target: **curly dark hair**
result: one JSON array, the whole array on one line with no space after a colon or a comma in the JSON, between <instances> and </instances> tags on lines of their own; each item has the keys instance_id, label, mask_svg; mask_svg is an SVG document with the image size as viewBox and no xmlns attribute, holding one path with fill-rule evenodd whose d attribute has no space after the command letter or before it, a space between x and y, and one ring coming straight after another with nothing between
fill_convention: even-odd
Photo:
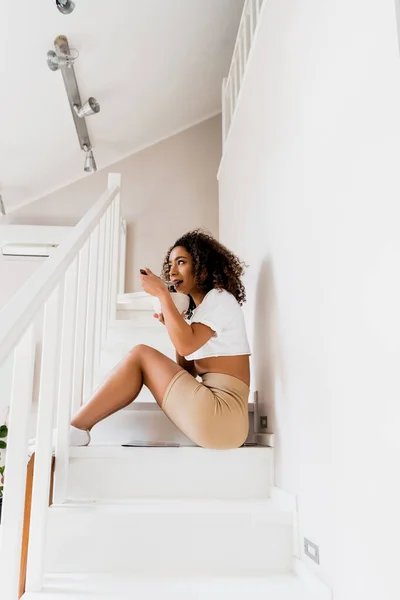
<instances>
[{"instance_id":1,"label":"curly dark hair","mask_svg":"<svg viewBox=\"0 0 400 600\"><path fill-rule=\"evenodd\" d=\"M165 281L169 281L169 259L171 251L178 246L184 247L191 256L193 265L194 278L197 288L206 293L213 289L224 289L232 294L241 306L246 300L245 288L241 280L247 265L211 235L202 229L195 229L181 236L168 251L164 259L161 276ZM191 316L194 305L192 301L186 316Z\"/></svg>"}]
</instances>

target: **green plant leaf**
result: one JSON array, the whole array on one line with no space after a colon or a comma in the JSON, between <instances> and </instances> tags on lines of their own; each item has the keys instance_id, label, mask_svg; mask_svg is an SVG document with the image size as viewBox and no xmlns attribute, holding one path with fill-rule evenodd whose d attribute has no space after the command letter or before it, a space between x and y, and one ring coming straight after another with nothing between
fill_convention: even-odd
<instances>
[{"instance_id":1,"label":"green plant leaf","mask_svg":"<svg viewBox=\"0 0 400 600\"><path fill-rule=\"evenodd\" d=\"M0 441L0 449L5 449L7 447L7 443L3 441Z\"/></svg>"},{"instance_id":2,"label":"green plant leaf","mask_svg":"<svg viewBox=\"0 0 400 600\"><path fill-rule=\"evenodd\" d=\"M1 425L0 428L0 438L4 438L7 437L8 433L8 427L5 425Z\"/></svg>"},{"instance_id":3,"label":"green plant leaf","mask_svg":"<svg viewBox=\"0 0 400 600\"><path fill-rule=\"evenodd\" d=\"M0 476L4 474L5 469L5 465L4 465L0 467Z\"/></svg>"}]
</instances>

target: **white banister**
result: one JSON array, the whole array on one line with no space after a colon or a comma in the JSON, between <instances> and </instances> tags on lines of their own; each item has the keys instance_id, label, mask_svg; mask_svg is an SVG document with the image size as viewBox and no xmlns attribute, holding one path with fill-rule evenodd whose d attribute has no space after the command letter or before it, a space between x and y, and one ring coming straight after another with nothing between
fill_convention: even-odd
<instances>
[{"instance_id":1,"label":"white banister","mask_svg":"<svg viewBox=\"0 0 400 600\"><path fill-rule=\"evenodd\" d=\"M244 4L229 71L225 83L222 87L222 109L223 131L223 146L227 139L239 98L245 75L247 65L257 32L258 27L264 7L267 3L262 0L246 0Z\"/></svg>"},{"instance_id":2,"label":"white banister","mask_svg":"<svg viewBox=\"0 0 400 600\"><path fill-rule=\"evenodd\" d=\"M67 484L69 453L68 439L72 398L72 391L74 356L75 334L77 308L76 304L78 277L78 258L77 256L67 271L65 280L60 361L60 370L58 390L57 415L56 461L57 465L54 482L54 503L64 503L67 495Z\"/></svg>"},{"instance_id":3,"label":"white banister","mask_svg":"<svg viewBox=\"0 0 400 600\"><path fill-rule=\"evenodd\" d=\"M90 235L97 225L99 220L107 209L108 204L107 200L112 200L118 193L118 188L114 188L111 193L107 190L99 200L80 221L68 237L37 270L25 285L13 296L12 301L5 306L0 313L0 365L13 349L46 300L58 281L83 245L82 234Z\"/></svg>"},{"instance_id":4,"label":"white banister","mask_svg":"<svg viewBox=\"0 0 400 600\"><path fill-rule=\"evenodd\" d=\"M26 588L29 592L39 592L42 586L46 529L50 483L54 416L57 424L54 498L59 502L65 501L69 452L68 445L68 430L71 414L81 405L84 395L90 396L93 379L95 339L102 345L110 315L115 315L119 275L120 221L120 175L111 174L109 178L109 186L107 190L75 227L69 236L36 271L0 313L0 372L10 365L13 357L13 378L6 402L10 405L9 434L6 462L6 478L0 534L0 572L1 600L18 600L28 451L27 442L32 400L39 378L39 404L37 424L35 467L34 472ZM38 318L43 316L42 332L37 331ZM37 344L37 334L41 335L42 345Z\"/></svg>"},{"instance_id":5,"label":"white banister","mask_svg":"<svg viewBox=\"0 0 400 600\"><path fill-rule=\"evenodd\" d=\"M59 355L61 332L60 324L61 322L64 285L62 281L55 289L46 303L44 316L43 333L42 364L41 368L35 460L35 472L33 485L31 515L29 547L29 559L26 587L27 591L36 592L40 591L42 583L44 563L44 548L45 538L43 534L47 526L48 501L49 497L53 431L53 420L55 400L57 393L59 370Z\"/></svg>"},{"instance_id":6,"label":"white banister","mask_svg":"<svg viewBox=\"0 0 400 600\"><path fill-rule=\"evenodd\" d=\"M0 530L0 576L1 596L2 600L13 600L18 598L19 576L21 556L22 534L26 481L27 447L28 425L32 399L34 356L34 346L33 325L31 325L15 348L14 357L12 391L9 420L9 433L8 438L6 483L4 490L2 513L2 522Z\"/></svg>"}]
</instances>

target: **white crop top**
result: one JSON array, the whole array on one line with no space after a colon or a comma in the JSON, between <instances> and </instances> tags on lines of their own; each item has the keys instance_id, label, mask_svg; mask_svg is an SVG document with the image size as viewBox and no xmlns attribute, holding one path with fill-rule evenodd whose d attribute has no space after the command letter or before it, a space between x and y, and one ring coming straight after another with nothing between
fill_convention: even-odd
<instances>
[{"instance_id":1,"label":"white crop top","mask_svg":"<svg viewBox=\"0 0 400 600\"><path fill-rule=\"evenodd\" d=\"M213 289L208 292L199 306L195 308L191 317L186 321L190 324L195 323L201 323L211 328L216 333L203 346L191 354L185 357L188 360L198 360L204 358L222 356L249 355L250 351L245 325L244 316L241 308L235 297L226 290Z\"/></svg>"}]
</instances>

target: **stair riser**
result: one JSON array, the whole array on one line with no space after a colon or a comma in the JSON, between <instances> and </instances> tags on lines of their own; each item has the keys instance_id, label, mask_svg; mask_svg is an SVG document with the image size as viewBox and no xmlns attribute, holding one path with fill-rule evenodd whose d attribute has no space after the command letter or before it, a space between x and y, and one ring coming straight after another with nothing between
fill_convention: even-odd
<instances>
[{"instance_id":1,"label":"stair riser","mask_svg":"<svg viewBox=\"0 0 400 600\"><path fill-rule=\"evenodd\" d=\"M176 354L175 350L166 332L165 327L161 330L157 327L133 327L126 322L119 322L119 325L126 323L126 329L119 327L111 328L108 334L107 340L102 350L101 355L100 363L94 374L94 386L97 387L114 367L124 358L133 347L140 344L144 344L154 348L175 362Z\"/></svg>"},{"instance_id":2,"label":"stair riser","mask_svg":"<svg viewBox=\"0 0 400 600\"><path fill-rule=\"evenodd\" d=\"M287 572L291 569L292 546L292 530L291 523L250 513L230 514L177 514L141 513L128 515L124 513L106 514L88 509L84 512L66 514L56 509L50 511L46 564L46 573L134 573L158 575L167 574L247 575L269 572Z\"/></svg>"},{"instance_id":3,"label":"stair riser","mask_svg":"<svg viewBox=\"0 0 400 600\"><path fill-rule=\"evenodd\" d=\"M153 317L154 311L142 310L135 310L119 309L116 314L117 320L129 321L140 327L146 326L147 327L155 327L159 328L161 324L160 324L158 320Z\"/></svg>"},{"instance_id":4,"label":"stair riser","mask_svg":"<svg viewBox=\"0 0 400 600\"><path fill-rule=\"evenodd\" d=\"M98 499L102 500L144 498L231 499L260 499L268 497L273 483L273 449L251 449L251 453L243 449L228 451L213 451L197 449L201 452L201 460L178 448L148 448L144 449L129 448L121 450L119 457L83 458L70 458L68 497L75 500L84 499Z\"/></svg>"},{"instance_id":5,"label":"stair riser","mask_svg":"<svg viewBox=\"0 0 400 600\"><path fill-rule=\"evenodd\" d=\"M173 442L183 445L192 445L194 444L184 435L180 431L168 418L161 410L148 411L122 410L96 425L91 432L92 442L102 444L123 444L134 440L141 441Z\"/></svg>"}]
</instances>

